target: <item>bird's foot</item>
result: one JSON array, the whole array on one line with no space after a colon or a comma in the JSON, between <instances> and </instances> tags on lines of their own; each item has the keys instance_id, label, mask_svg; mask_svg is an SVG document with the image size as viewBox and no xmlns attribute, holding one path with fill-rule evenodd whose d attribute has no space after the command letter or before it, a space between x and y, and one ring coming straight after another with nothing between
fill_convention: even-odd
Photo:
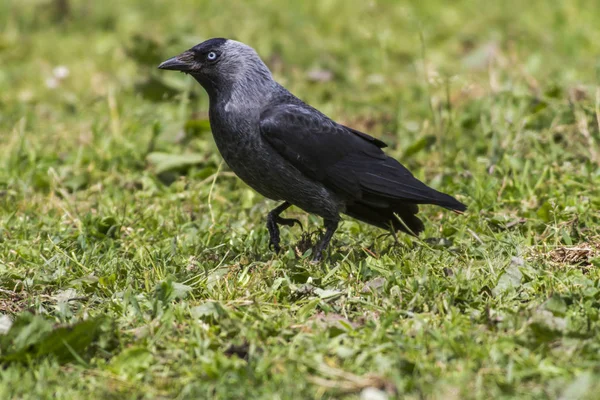
<instances>
[{"instance_id":1,"label":"bird's foot","mask_svg":"<svg viewBox=\"0 0 600 400\"><path fill-rule=\"evenodd\" d=\"M271 237L270 240L269 244L269 248L274 250L274 252L278 254L281 251L280 242L278 238L275 238Z\"/></svg>"},{"instance_id":2,"label":"bird's foot","mask_svg":"<svg viewBox=\"0 0 600 400\"><path fill-rule=\"evenodd\" d=\"M313 257L310 262L312 264L319 264L322 260L322 251L316 251L315 255Z\"/></svg>"},{"instance_id":3,"label":"bird's foot","mask_svg":"<svg viewBox=\"0 0 600 400\"><path fill-rule=\"evenodd\" d=\"M291 227L295 224L298 224L303 231L303 227L300 221L296 219L289 219L280 217L279 214L291 206L291 203L285 202L270 212L267 217L267 227L270 235L269 248L271 248L277 253L281 252L280 241L280 236L279 225L283 225Z\"/></svg>"},{"instance_id":4,"label":"bird's foot","mask_svg":"<svg viewBox=\"0 0 600 400\"><path fill-rule=\"evenodd\" d=\"M270 238L269 243L269 248L272 249L277 253L281 252L280 242L280 238L279 229L277 223L273 217L270 214L267 220L267 227L269 234Z\"/></svg>"},{"instance_id":5,"label":"bird's foot","mask_svg":"<svg viewBox=\"0 0 600 400\"><path fill-rule=\"evenodd\" d=\"M312 261L313 265L322 261L323 253L328 247L332 237L339 223L339 219L332 220L326 219L324 224L326 229L325 233L323 235L318 243L314 249L314 255Z\"/></svg>"},{"instance_id":6,"label":"bird's foot","mask_svg":"<svg viewBox=\"0 0 600 400\"><path fill-rule=\"evenodd\" d=\"M277 224L288 226L293 228L294 224L298 224L300 226L301 230L304 230L303 227L302 223L297 219L288 218L284 218L277 216L275 220Z\"/></svg>"}]
</instances>

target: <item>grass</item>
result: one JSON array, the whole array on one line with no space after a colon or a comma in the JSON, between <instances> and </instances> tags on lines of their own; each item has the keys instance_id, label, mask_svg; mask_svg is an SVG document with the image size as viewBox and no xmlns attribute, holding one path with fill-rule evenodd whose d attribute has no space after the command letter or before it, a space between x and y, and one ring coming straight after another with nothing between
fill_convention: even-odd
<instances>
[{"instance_id":1,"label":"grass","mask_svg":"<svg viewBox=\"0 0 600 400\"><path fill-rule=\"evenodd\" d=\"M600 388L600 227L600 60L600 9L585 1L486 2L477 0L448 2L340 1L303 2L186 0L178 2L118 1L9 1L0 4L0 316L0 398L146 398L430 398L435 399L526 398L595 399ZM269 249L264 216L275 204L256 195L223 165L207 126L207 96L187 76L155 70L158 62L214 35L232 37L256 47L283 85L333 118L388 141L389 151L423 180L469 204L469 211L461 216L432 207L421 207L428 228L420 240L402 236L398 245L382 231L346 218L340 226L327 262L313 266L306 257L299 227L281 230L286 252L277 257ZM318 232L321 221L294 208L285 214L301 219L308 232Z\"/></svg>"}]
</instances>

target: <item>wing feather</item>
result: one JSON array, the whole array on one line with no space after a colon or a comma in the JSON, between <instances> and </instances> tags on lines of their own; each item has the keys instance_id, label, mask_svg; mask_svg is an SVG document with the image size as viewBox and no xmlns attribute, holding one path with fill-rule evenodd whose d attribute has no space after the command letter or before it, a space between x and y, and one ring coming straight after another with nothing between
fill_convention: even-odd
<instances>
[{"instance_id":1,"label":"wing feather","mask_svg":"<svg viewBox=\"0 0 600 400\"><path fill-rule=\"evenodd\" d=\"M306 106L294 104L286 104L273 107L261 115L260 127L262 136L276 151L296 168L310 178L316 180L350 200L360 201L375 207L386 207L399 202L414 204L434 204L461 211L467 207L450 196L432 189L414 177L407 169L394 159L386 155L381 149L386 146L384 142L363 133L336 123L317 111Z\"/></svg>"}]
</instances>

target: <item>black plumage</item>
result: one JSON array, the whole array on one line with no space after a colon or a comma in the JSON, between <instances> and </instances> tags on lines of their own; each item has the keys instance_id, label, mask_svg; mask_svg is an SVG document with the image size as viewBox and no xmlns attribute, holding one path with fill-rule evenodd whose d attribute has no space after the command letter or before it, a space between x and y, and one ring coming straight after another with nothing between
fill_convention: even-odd
<instances>
[{"instance_id":1,"label":"black plumage","mask_svg":"<svg viewBox=\"0 0 600 400\"><path fill-rule=\"evenodd\" d=\"M384 153L385 143L364 133L337 123L293 95L274 80L269 70L253 49L241 43L225 39L211 39L161 64L158 68L182 71L194 77L207 91L210 101L209 115L214 138L221 154L232 170L247 184L266 197L284 202L269 213L267 220L271 246L278 252L280 248L279 225L291 226L298 221L279 216L290 206L294 205L323 217L326 230L315 249L315 261L320 259L338 225L342 213L384 229L399 230L416 235L423 230L423 224L416 215L420 204L434 204L459 212L464 211L466 206L454 198L429 187L414 177L404 166Z\"/></svg>"},{"instance_id":2,"label":"black plumage","mask_svg":"<svg viewBox=\"0 0 600 400\"><path fill-rule=\"evenodd\" d=\"M269 144L295 167L307 176L343 195L346 200L346 214L363 221L382 228L400 230L418 235L423 229L423 223L415 216L418 212L418 204L433 204L457 211L466 211L466 206L450 196L429 187L417 179L399 162L385 154L381 149L387 146L384 142L361 132L336 123L319 112L303 104L282 104L268 109L260 116L260 131ZM398 215L404 224L400 223L394 214Z\"/></svg>"}]
</instances>

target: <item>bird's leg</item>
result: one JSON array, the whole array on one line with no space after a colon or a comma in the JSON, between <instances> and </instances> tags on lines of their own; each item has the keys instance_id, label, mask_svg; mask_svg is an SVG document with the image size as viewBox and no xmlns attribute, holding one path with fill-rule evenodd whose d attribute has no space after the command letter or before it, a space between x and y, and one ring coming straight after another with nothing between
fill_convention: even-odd
<instances>
[{"instance_id":1,"label":"bird's leg","mask_svg":"<svg viewBox=\"0 0 600 400\"><path fill-rule=\"evenodd\" d=\"M281 249L279 243L280 243L279 224L289 226L293 226L296 222L303 230L303 227L300 221L296 219L287 219L280 217L279 213L280 214L292 205L288 202L284 202L270 212L267 217L267 226L270 236L270 240L269 247L273 247L276 253L279 253Z\"/></svg>"},{"instance_id":2,"label":"bird's leg","mask_svg":"<svg viewBox=\"0 0 600 400\"><path fill-rule=\"evenodd\" d=\"M318 243L315 247L314 251L315 253L313 258L313 262L317 262L321 261L323 251L326 250L338 226L339 222L339 218L335 219L324 219L324 225L326 229L325 233L323 235Z\"/></svg>"}]
</instances>

